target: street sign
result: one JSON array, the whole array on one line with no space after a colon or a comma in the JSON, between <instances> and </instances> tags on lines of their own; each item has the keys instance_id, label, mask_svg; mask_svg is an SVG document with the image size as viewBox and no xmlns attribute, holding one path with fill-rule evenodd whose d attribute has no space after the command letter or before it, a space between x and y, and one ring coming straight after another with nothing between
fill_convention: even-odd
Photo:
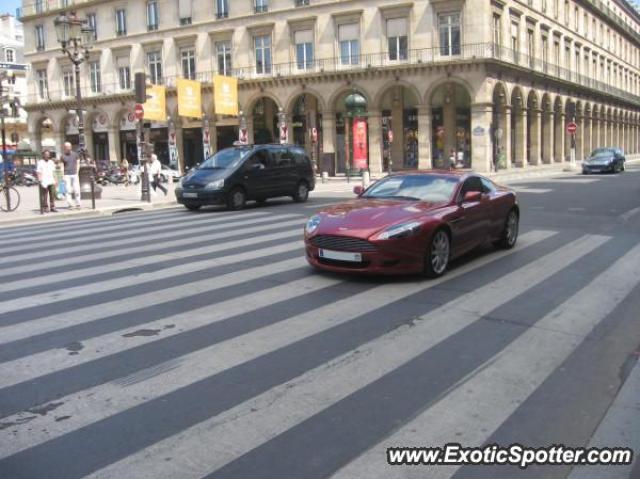
<instances>
[{"instance_id":1,"label":"street sign","mask_svg":"<svg viewBox=\"0 0 640 479\"><path fill-rule=\"evenodd\" d=\"M134 113L137 120L142 120L144 117L144 109L142 105L143 104L136 104L135 106Z\"/></svg>"},{"instance_id":2,"label":"street sign","mask_svg":"<svg viewBox=\"0 0 640 479\"><path fill-rule=\"evenodd\" d=\"M576 133L577 129L577 124L573 122L571 122L567 124L566 129L569 134L573 134Z\"/></svg>"},{"instance_id":3,"label":"street sign","mask_svg":"<svg viewBox=\"0 0 640 479\"><path fill-rule=\"evenodd\" d=\"M393 143L394 135L393 137L393 132L394 131L390 130L388 132L388 139L389 143Z\"/></svg>"}]
</instances>

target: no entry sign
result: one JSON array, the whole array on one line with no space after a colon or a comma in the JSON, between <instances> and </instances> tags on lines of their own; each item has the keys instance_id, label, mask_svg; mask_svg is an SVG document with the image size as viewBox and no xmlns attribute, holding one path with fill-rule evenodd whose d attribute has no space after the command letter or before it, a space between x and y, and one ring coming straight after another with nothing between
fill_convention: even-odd
<instances>
[{"instance_id":1,"label":"no entry sign","mask_svg":"<svg viewBox=\"0 0 640 479\"><path fill-rule=\"evenodd\" d=\"M134 111L136 119L138 120L142 120L144 117L144 110L142 104L136 104L135 107Z\"/></svg>"},{"instance_id":2,"label":"no entry sign","mask_svg":"<svg viewBox=\"0 0 640 479\"><path fill-rule=\"evenodd\" d=\"M569 134L574 134L577 130L577 124L573 122L571 122L567 124L566 129Z\"/></svg>"}]
</instances>

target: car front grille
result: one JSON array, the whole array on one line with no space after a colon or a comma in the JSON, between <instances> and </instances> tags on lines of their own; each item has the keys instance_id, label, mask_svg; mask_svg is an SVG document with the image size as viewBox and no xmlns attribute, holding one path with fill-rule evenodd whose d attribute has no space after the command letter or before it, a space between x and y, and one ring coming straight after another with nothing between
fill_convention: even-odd
<instances>
[{"instance_id":1,"label":"car front grille","mask_svg":"<svg viewBox=\"0 0 640 479\"><path fill-rule=\"evenodd\" d=\"M325 249L341 251L360 252L373 252L377 250L376 246L365 240L350 237L326 235L319 235L314 237L313 237L311 241L314 246Z\"/></svg>"}]
</instances>

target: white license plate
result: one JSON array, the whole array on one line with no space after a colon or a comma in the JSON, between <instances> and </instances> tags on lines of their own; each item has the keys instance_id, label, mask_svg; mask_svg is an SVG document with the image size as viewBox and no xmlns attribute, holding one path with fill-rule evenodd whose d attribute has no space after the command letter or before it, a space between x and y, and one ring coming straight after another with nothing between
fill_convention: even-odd
<instances>
[{"instance_id":1,"label":"white license plate","mask_svg":"<svg viewBox=\"0 0 640 479\"><path fill-rule=\"evenodd\" d=\"M362 253L355 253L334 251L330 250L320 249L319 252L319 256L322 258L341 261L356 262L362 262Z\"/></svg>"},{"instance_id":2,"label":"white license plate","mask_svg":"<svg viewBox=\"0 0 640 479\"><path fill-rule=\"evenodd\" d=\"M198 196L198 194L194 192L185 192L184 194L183 192L183 197L188 198L197 198Z\"/></svg>"}]
</instances>

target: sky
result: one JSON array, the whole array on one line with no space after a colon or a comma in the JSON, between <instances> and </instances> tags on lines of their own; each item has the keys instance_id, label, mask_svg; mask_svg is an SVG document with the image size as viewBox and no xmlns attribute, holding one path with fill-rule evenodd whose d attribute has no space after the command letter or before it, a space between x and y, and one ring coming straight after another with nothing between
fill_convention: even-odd
<instances>
[{"instance_id":1,"label":"sky","mask_svg":"<svg viewBox=\"0 0 640 479\"><path fill-rule=\"evenodd\" d=\"M16 8L17 8L21 7L22 1L20 0L0 0L0 13L10 13L14 15L15 15Z\"/></svg>"}]
</instances>

